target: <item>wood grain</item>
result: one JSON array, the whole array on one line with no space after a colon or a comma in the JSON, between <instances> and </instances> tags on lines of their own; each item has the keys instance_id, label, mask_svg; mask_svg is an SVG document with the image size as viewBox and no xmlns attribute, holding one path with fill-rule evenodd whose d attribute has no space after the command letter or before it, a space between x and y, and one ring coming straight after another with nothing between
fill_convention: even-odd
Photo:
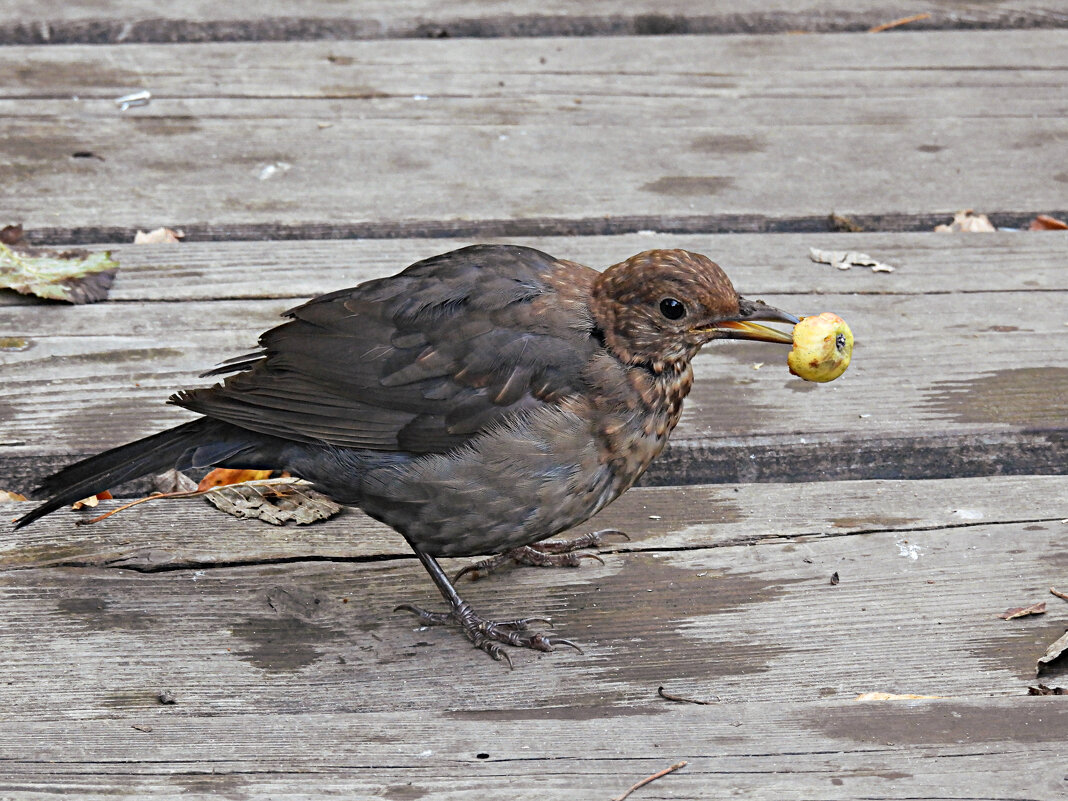
<instances>
[{"instance_id":1,"label":"wood grain","mask_svg":"<svg viewBox=\"0 0 1068 801\"><path fill-rule=\"evenodd\" d=\"M823 225L831 210L910 226L967 206L1020 218L1036 212L1061 213L1065 198L1057 144L1068 132L1062 110L1068 40L1059 30L857 35L270 43L1 49L0 69L16 75L0 92L6 142L0 177L21 186L6 208L38 238L68 241L127 236L134 228L167 224L212 237L429 234L570 232L569 223L589 233L636 228L730 230ZM138 88L150 88L155 98L147 108L118 112L113 98Z\"/></svg>"},{"instance_id":2,"label":"wood grain","mask_svg":"<svg viewBox=\"0 0 1068 801\"><path fill-rule=\"evenodd\" d=\"M855 360L846 376L827 386L807 384L786 374L782 347L733 342L707 348L694 363L697 380L670 448L647 478L652 483L976 475L990 473L1062 472L1067 463L1068 371L1061 257L1068 235L1052 233L962 237L934 235L850 239L846 236L717 238L641 237L532 241L565 256L603 265L648 247L683 245L710 252L726 265L742 291L799 313L832 309L850 322L857 337ZM183 245L123 249L114 302L75 308L14 302L0 308L3 335L26 340L26 350L0 354L5 380L0 390L0 461L10 489L27 490L37 476L70 457L84 455L185 420L188 414L162 404L176 388L202 383L196 376L221 360L253 348L259 332L275 324L281 311L299 302L294 292L327 290L393 271L408 261L449 247L439 241L398 242ZM808 261L807 246L831 247L847 242L899 265L890 276L861 270L844 272Z\"/></svg>"},{"instance_id":3,"label":"wood grain","mask_svg":"<svg viewBox=\"0 0 1068 801\"><path fill-rule=\"evenodd\" d=\"M306 0L298 6L276 0L258 3L255 8L190 0L160 6L147 0L127 0L118 7L85 0L67 3L13 0L0 8L0 44L105 43L414 37L579 36L820 31L858 31L920 13L928 16L910 23L910 29L1024 28L1064 26L1068 14L1053 2L1040 6L1019 0L997 0L980 3L933 3L914 0L748 0L742 3L712 0L696 5L685 0L667 0L620 3L616 0L590 0L579 5L559 0L548 2L428 2L424 0L337 2L330 0Z\"/></svg>"},{"instance_id":4,"label":"wood grain","mask_svg":"<svg viewBox=\"0 0 1068 801\"><path fill-rule=\"evenodd\" d=\"M802 798L802 788L820 787L821 797L934 798L936 782L988 798L1009 798L996 788L1026 787L1028 798L1053 799L1062 787L1064 709L1052 699L1026 699L1037 655L1067 626L1068 606L1051 597L1048 615L1009 622L995 616L1005 608L1047 598L1048 587L1064 577L1064 477L632 490L601 519L636 533L635 543L579 570L516 570L462 587L467 599L488 613L549 613L561 635L580 640L587 653L517 654L515 671L491 663L447 631L414 629L409 619L388 611L399 599L433 604L433 591L417 563L380 542L375 562L339 559L340 525L284 530L228 520L205 504L152 512L144 506L71 537L66 515L6 536L0 579L0 673L2 783L7 793L116 792L165 796L173 792L300 795L302 788L402 798L409 783L425 795L486 791L505 780L523 797L561 798L618 783L616 791L680 758L691 762L672 791L695 797L728 787L758 797ZM113 540L107 567L42 567L39 550L49 536L72 557L101 564L103 538ZM861 704L852 699L866 691L936 695L944 700ZM236 553L267 560L284 552L298 558L293 563L226 565ZM716 702L701 708L657 698L658 685L673 694ZM350 519L355 549L367 553L367 526ZM176 557L169 565L145 557L151 549ZM1041 680L1064 684L1061 668ZM165 689L177 703L158 702Z\"/></svg>"}]
</instances>

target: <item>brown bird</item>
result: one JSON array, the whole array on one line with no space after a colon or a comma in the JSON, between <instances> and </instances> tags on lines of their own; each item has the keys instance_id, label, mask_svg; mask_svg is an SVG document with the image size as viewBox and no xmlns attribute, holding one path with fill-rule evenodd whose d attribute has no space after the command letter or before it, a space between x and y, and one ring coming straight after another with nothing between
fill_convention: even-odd
<instances>
[{"instance_id":1,"label":"brown bird","mask_svg":"<svg viewBox=\"0 0 1068 801\"><path fill-rule=\"evenodd\" d=\"M650 250L600 272L526 247L481 244L415 263L400 273L316 298L286 313L290 320L260 336L260 352L231 359L205 375L230 374L214 387L180 391L169 400L203 417L73 464L45 480L36 495L50 499L18 520L19 527L67 504L147 473L212 466L283 469L308 480L338 502L355 506L403 534L448 604L448 611L434 612L403 605L427 624L456 624L476 646L497 659L508 658L500 643L548 651L571 642L530 631L531 619L496 621L480 617L459 595L435 558L505 553L539 542L582 523L630 488L665 446L693 380L691 360L703 345L718 339L752 339L789 344L792 337L753 321L799 322L796 316L739 296L721 268L704 256L681 250ZM567 544L534 546L545 554L597 540L588 536Z\"/></svg>"}]
</instances>

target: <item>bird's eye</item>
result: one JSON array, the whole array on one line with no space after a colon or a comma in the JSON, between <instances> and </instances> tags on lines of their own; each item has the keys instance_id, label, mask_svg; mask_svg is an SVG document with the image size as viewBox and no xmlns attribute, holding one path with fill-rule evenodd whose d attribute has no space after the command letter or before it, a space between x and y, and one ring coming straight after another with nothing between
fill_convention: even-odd
<instances>
[{"instance_id":1,"label":"bird's eye","mask_svg":"<svg viewBox=\"0 0 1068 801\"><path fill-rule=\"evenodd\" d=\"M666 318L670 320L676 320L680 319L686 314L686 310L684 304L678 300L673 298L666 298L661 301L659 307L661 314Z\"/></svg>"}]
</instances>

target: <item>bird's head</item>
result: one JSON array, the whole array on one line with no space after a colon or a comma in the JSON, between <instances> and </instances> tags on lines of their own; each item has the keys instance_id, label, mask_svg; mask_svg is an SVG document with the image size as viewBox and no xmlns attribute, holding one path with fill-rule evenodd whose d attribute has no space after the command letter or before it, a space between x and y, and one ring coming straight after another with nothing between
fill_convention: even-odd
<instances>
[{"instance_id":1,"label":"bird's head","mask_svg":"<svg viewBox=\"0 0 1068 801\"><path fill-rule=\"evenodd\" d=\"M604 337L606 346L622 361L632 364L648 364L656 370L691 359L704 344L716 339L745 339L791 344L791 335L755 323L760 320L796 324L799 318L759 301L748 300L738 295L729 279L720 267L705 256L687 250L647 250L609 268L594 281L591 293L591 312Z\"/></svg>"}]
</instances>

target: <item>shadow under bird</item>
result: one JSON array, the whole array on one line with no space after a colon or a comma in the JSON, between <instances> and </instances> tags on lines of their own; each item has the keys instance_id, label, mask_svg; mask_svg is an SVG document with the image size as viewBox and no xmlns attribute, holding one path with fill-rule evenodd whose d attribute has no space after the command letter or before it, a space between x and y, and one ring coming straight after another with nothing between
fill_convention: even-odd
<instances>
[{"instance_id":1,"label":"shadow under bird","mask_svg":"<svg viewBox=\"0 0 1068 801\"><path fill-rule=\"evenodd\" d=\"M591 535L567 543L541 542L586 521L632 486L664 448L693 382L691 360L704 344L725 338L791 343L791 336L756 322L798 323L796 316L739 296L721 268L704 256L681 250L649 250L600 272L526 247L478 244L415 263L397 275L321 296L286 313L289 320L260 336L260 352L231 359L205 375L227 375L213 387L179 391L169 401L203 417L80 461L45 479L35 495L48 499L17 521L20 527L68 504L137 477L170 469L221 467L287 470L339 502L355 506L397 530L408 542L448 604L443 613L403 605L427 624L457 625L474 645L498 660L508 657L501 644L547 651L572 642L531 630L536 618L498 621L479 616L460 596L436 558L522 552L546 562L576 563L569 549L597 541Z\"/></svg>"}]
</instances>

